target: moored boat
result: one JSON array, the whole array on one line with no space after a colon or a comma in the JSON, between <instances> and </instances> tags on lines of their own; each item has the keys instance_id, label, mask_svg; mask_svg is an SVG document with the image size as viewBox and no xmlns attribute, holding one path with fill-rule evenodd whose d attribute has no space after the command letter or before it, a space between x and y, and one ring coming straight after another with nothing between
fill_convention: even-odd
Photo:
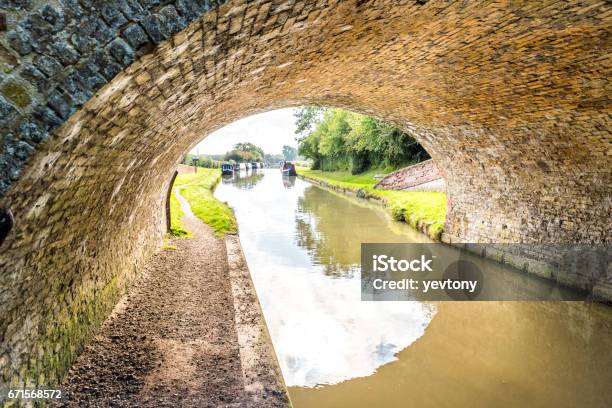
<instances>
[{"instance_id":1,"label":"moored boat","mask_svg":"<svg viewBox=\"0 0 612 408\"><path fill-rule=\"evenodd\" d=\"M284 177L285 176L297 176L297 172L296 172L294 164L289 162L285 162L281 165L280 169Z\"/></svg>"},{"instance_id":2,"label":"moored boat","mask_svg":"<svg viewBox=\"0 0 612 408\"><path fill-rule=\"evenodd\" d=\"M221 174L224 175L233 175L234 168L232 164L230 163L223 163L221 166Z\"/></svg>"}]
</instances>

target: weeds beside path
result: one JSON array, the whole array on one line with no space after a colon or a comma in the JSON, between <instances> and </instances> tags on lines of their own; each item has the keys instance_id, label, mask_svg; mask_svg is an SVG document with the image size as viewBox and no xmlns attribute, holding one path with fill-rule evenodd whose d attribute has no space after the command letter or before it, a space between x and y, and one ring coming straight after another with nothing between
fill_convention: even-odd
<instances>
[{"instance_id":1,"label":"weeds beside path","mask_svg":"<svg viewBox=\"0 0 612 408\"><path fill-rule=\"evenodd\" d=\"M414 228L425 233L434 240L439 240L443 231L443 226L446 214L446 194L438 192L421 192L373 189L378 180L376 176L381 170L373 170L357 175L353 175L347 171L324 172L319 170L310 170L306 168L299 168L297 173L307 179L318 181L331 188L349 191L361 198L373 198L383 203L390 211L394 219L408 223Z\"/></svg>"}]
</instances>

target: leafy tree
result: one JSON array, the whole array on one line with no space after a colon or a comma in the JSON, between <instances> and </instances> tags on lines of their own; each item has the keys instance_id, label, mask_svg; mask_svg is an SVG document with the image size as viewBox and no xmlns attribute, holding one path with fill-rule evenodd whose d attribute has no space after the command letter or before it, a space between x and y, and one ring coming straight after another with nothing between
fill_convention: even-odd
<instances>
[{"instance_id":1,"label":"leafy tree","mask_svg":"<svg viewBox=\"0 0 612 408\"><path fill-rule=\"evenodd\" d=\"M320 120L320 118L325 110L325 108L317 106L307 106L299 108L294 114L296 120L296 125L295 134L299 136L304 136L310 133L315 124Z\"/></svg>"},{"instance_id":2,"label":"leafy tree","mask_svg":"<svg viewBox=\"0 0 612 408\"><path fill-rule=\"evenodd\" d=\"M373 166L397 167L429 158L427 153L411 136L390 124L375 118L339 109L304 108L296 113L296 133L301 132L302 136L298 140L298 152L303 156L313 161L313 169L320 169L328 171L350 168L353 174L358 174ZM303 129L312 129L307 131Z\"/></svg>"},{"instance_id":3,"label":"leafy tree","mask_svg":"<svg viewBox=\"0 0 612 408\"><path fill-rule=\"evenodd\" d=\"M298 153L302 156L312 160L313 161L312 168L316 170L320 169L323 156L319 151L319 145L320 137L317 132L313 132L308 135L300 139L298 146Z\"/></svg>"},{"instance_id":4,"label":"leafy tree","mask_svg":"<svg viewBox=\"0 0 612 408\"><path fill-rule=\"evenodd\" d=\"M263 161L264 152L261 148L251 143L247 142L239 143L235 145L233 150L236 151L251 153L251 154L255 161Z\"/></svg>"},{"instance_id":5,"label":"leafy tree","mask_svg":"<svg viewBox=\"0 0 612 408\"><path fill-rule=\"evenodd\" d=\"M261 161L253 152L238 150L234 149L226 153L225 160L229 161L233 160L236 162L240 163L244 162Z\"/></svg>"},{"instance_id":6,"label":"leafy tree","mask_svg":"<svg viewBox=\"0 0 612 408\"><path fill-rule=\"evenodd\" d=\"M230 161L228 160L233 160L237 162L242 162L263 161L264 155L263 149L251 143L237 143L232 150L226 153L224 159Z\"/></svg>"}]
</instances>

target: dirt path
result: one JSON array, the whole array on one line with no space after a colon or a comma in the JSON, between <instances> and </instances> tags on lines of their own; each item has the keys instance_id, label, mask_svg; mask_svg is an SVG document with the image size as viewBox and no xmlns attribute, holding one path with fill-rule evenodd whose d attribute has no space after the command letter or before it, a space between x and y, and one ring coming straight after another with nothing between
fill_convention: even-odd
<instances>
[{"instance_id":1,"label":"dirt path","mask_svg":"<svg viewBox=\"0 0 612 408\"><path fill-rule=\"evenodd\" d=\"M258 397L254 399L248 374L241 368L241 351L236 330L234 302L227 258L225 241L215 237L211 229L194 216L185 199L177 194L184 212L183 223L194 235L193 239L174 239L170 242L177 250L160 250L148 263L142 276L131 288L75 363L61 386L66 396L57 406L80 407L226 407L286 406L287 402L281 380L268 387L262 386ZM267 371L280 376L273 368Z\"/></svg>"}]
</instances>

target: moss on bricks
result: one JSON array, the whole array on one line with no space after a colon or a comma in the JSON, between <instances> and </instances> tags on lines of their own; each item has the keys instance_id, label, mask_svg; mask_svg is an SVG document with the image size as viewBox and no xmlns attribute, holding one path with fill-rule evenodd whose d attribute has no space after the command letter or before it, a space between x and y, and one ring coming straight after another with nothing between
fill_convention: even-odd
<instances>
[{"instance_id":1,"label":"moss on bricks","mask_svg":"<svg viewBox=\"0 0 612 408\"><path fill-rule=\"evenodd\" d=\"M26 87L18 82L13 80L8 80L2 87L1 91L5 98L11 102L18 107L23 108L27 107L31 101L31 97Z\"/></svg>"}]
</instances>

